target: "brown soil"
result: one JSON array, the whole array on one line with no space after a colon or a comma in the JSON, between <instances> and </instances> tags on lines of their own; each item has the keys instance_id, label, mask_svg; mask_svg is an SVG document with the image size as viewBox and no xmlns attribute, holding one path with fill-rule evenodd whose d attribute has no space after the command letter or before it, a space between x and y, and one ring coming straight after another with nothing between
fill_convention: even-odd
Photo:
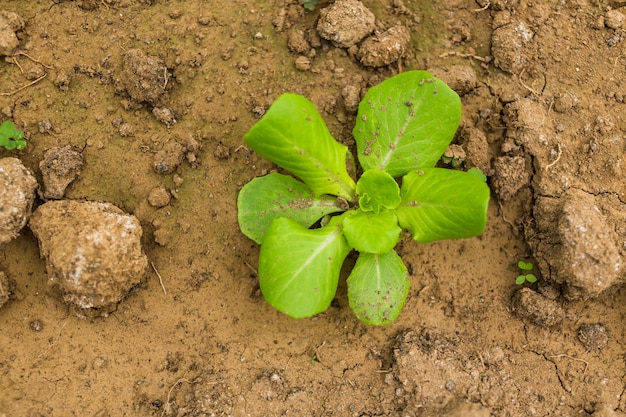
<instances>
[{"instance_id":1,"label":"brown soil","mask_svg":"<svg viewBox=\"0 0 626 417\"><path fill-rule=\"evenodd\" d=\"M242 1L0 0L0 115L26 132L28 147L21 151L0 150L0 158L15 156L44 184L43 175L54 166L62 185L51 193L41 188L36 207L47 197L108 202L139 218L149 267L141 280L108 316L79 318L57 285L50 285L36 237L28 228L0 248L0 301L10 300L0 308L0 416L515 416L618 416L626 414L624 343L626 293L621 285L626 278L626 175L624 166L626 123L626 72L624 3L605 0L403 0L363 0L362 20L343 24L344 30L365 30L366 34L318 32L320 9L333 3L327 0L309 12L296 0ZM295 320L278 313L263 301L255 272L260 247L242 235L237 225L236 198L242 184L275 168L243 146L242 137L281 92L303 93L317 105L335 138L355 149L351 134L356 106L366 89L402 70L429 69L461 93L464 117L456 141L465 153L464 167L479 166L488 176L493 193L487 230L478 238L422 245L407 239L397 247L409 269L412 286L406 306L395 324L379 329L360 323L349 309L344 281L330 309L312 319ZM533 260L538 281L519 291L517 260ZM71 167L46 151L71 150ZM347 7L332 16L340 27ZM64 191L66 177L81 172Z\"/></svg>"}]
</instances>

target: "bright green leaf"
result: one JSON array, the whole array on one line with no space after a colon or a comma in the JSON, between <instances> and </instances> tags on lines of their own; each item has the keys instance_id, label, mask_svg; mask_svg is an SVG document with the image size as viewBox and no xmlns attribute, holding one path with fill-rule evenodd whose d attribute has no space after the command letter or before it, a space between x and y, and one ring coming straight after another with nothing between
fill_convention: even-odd
<instances>
[{"instance_id":1,"label":"bright green leaf","mask_svg":"<svg viewBox=\"0 0 626 417\"><path fill-rule=\"evenodd\" d=\"M400 313L407 297L410 285L407 270L398 254L392 250L383 254L361 253L352 271L347 280L349 304L357 317L365 323L375 325L387 325L396 319Z\"/></svg>"},{"instance_id":2,"label":"bright green leaf","mask_svg":"<svg viewBox=\"0 0 626 417\"><path fill-rule=\"evenodd\" d=\"M461 103L458 95L443 82L426 71L410 71L397 75L370 89L360 103L355 127L353 131L358 150L358 158L364 170L377 169L386 171L395 179L414 169L432 167L436 164L451 142L459 124L461 115Z\"/></svg>"},{"instance_id":3,"label":"bright green leaf","mask_svg":"<svg viewBox=\"0 0 626 417\"><path fill-rule=\"evenodd\" d=\"M473 237L482 233L486 225L487 213L490 191L486 184L475 176L466 172L449 170L440 168L425 168L418 171L413 171L403 177L401 191L402 202L396 211L400 226L411 231L415 240L424 243L438 240Z\"/></svg>"},{"instance_id":4,"label":"bright green leaf","mask_svg":"<svg viewBox=\"0 0 626 417\"><path fill-rule=\"evenodd\" d=\"M326 214L343 211L335 197L324 195L315 198L311 189L303 183L289 176L277 173L272 173L266 176L254 178L242 188L238 196L238 219L240 228L246 236L260 244L267 229L274 219L282 217L289 218L301 225L308 228Z\"/></svg>"},{"instance_id":5,"label":"bright green leaf","mask_svg":"<svg viewBox=\"0 0 626 417\"><path fill-rule=\"evenodd\" d=\"M354 201L355 185L346 168L347 148L335 141L315 107L309 100L299 95L287 93L280 96L271 106L260 121L256 123L244 137L245 143L256 152L297 176L312 189L315 195L329 194L343 197L349 201Z\"/></svg>"},{"instance_id":6,"label":"bright green leaf","mask_svg":"<svg viewBox=\"0 0 626 417\"><path fill-rule=\"evenodd\" d=\"M537 279L535 275L533 274L526 274L526 276L525 277L528 282L533 283L537 281Z\"/></svg>"},{"instance_id":7,"label":"bright green leaf","mask_svg":"<svg viewBox=\"0 0 626 417\"><path fill-rule=\"evenodd\" d=\"M518 264L518 268L522 270L528 270L528 271L533 269L533 264L529 262L527 263L523 261L519 261Z\"/></svg>"},{"instance_id":8,"label":"bright green leaf","mask_svg":"<svg viewBox=\"0 0 626 417\"><path fill-rule=\"evenodd\" d=\"M524 275L519 275L516 279L516 281L515 281L517 285L521 285L525 282L526 278L526 276Z\"/></svg>"},{"instance_id":9,"label":"bright green leaf","mask_svg":"<svg viewBox=\"0 0 626 417\"><path fill-rule=\"evenodd\" d=\"M400 203L400 190L398 185L394 179L386 172L373 169L364 172L357 183L357 193L359 197L360 208L364 211L372 211L376 214L380 212L383 208L392 209L396 208Z\"/></svg>"},{"instance_id":10,"label":"bright green leaf","mask_svg":"<svg viewBox=\"0 0 626 417\"><path fill-rule=\"evenodd\" d=\"M357 210L351 216L346 216L343 222L344 234L349 244L356 250L360 252L379 253L389 252L397 244L402 230L398 225L398 220L395 214L389 211L384 211L378 214Z\"/></svg>"},{"instance_id":11,"label":"bright green leaf","mask_svg":"<svg viewBox=\"0 0 626 417\"><path fill-rule=\"evenodd\" d=\"M273 221L266 232L261 246L258 270L260 287L266 301L278 310L292 317L299 318L312 316L325 310L330 304L335 294L342 265L351 249L342 234L340 222L332 220L327 227L316 229L308 229L289 219L280 218Z\"/></svg>"},{"instance_id":12,"label":"bright green leaf","mask_svg":"<svg viewBox=\"0 0 626 417\"><path fill-rule=\"evenodd\" d=\"M4 121L0 126L0 147L4 147L5 149L10 150L15 149L20 150L25 148L27 143L24 137L24 132L16 128L13 122L9 121Z\"/></svg>"}]
</instances>

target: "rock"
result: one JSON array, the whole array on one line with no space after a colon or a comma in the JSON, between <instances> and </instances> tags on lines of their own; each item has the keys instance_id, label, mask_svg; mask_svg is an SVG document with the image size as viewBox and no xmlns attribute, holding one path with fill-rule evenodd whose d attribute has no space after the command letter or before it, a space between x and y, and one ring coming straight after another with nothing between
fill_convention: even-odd
<instances>
[{"instance_id":1,"label":"rock","mask_svg":"<svg viewBox=\"0 0 626 417\"><path fill-rule=\"evenodd\" d=\"M337 47L348 48L358 43L366 36L374 30L375 26L375 15L358 0L338 0L331 5L320 10L320 15L317 27L317 31L322 38L329 40Z\"/></svg>"},{"instance_id":2,"label":"rock","mask_svg":"<svg viewBox=\"0 0 626 417\"><path fill-rule=\"evenodd\" d=\"M35 191L38 185L36 179L28 169L16 158L4 158L0 160L0 245L5 244L17 236L20 231L26 224L31 214L33 204L35 197Z\"/></svg>"},{"instance_id":3,"label":"rock","mask_svg":"<svg viewBox=\"0 0 626 417\"><path fill-rule=\"evenodd\" d=\"M135 286L140 282L147 266L147 257L142 253L141 242L142 230L138 220L112 204L106 203L64 200L47 202L34 212L29 225L34 234L38 238L41 255L45 259L49 282L60 289L66 302L73 307L78 315L87 317L104 316L115 310L117 304Z\"/></svg>"},{"instance_id":4,"label":"rock","mask_svg":"<svg viewBox=\"0 0 626 417\"><path fill-rule=\"evenodd\" d=\"M167 81L169 76L167 68L159 58L147 55L143 50L137 49L131 49L124 55L123 64L123 68L120 79L121 84L131 98L138 102L147 102L153 105L157 103L164 92L167 85Z\"/></svg>"},{"instance_id":5,"label":"rock","mask_svg":"<svg viewBox=\"0 0 626 417\"><path fill-rule=\"evenodd\" d=\"M540 294L535 292L529 288L523 287L514 294L512 301L512 310L519 318L527 319L534 324L544 327L548 327L556 325L562 322L564 315L564 311L557 302L549 299Z\"/></svg>"},{"instance_id":6,"label":"rock","mask_svg":"<svg viewBox=\"0 0 626 417\"><path fill-rule=\"evenodd\" d=\"M25 20L13 12L2 10L0 12L0 55L8 56L13 54L18 46L19 42L16 32L23 30L25 26Z\"/></svg>"},{"instance_id":7,"label":"rock","mask_svg":"<svg viewBox=\"0 0 626 417\"><path fill-rule=\"evenodd\" d=\"M364 66L373 67L379 67L388 65L397 61L402 57L409 48L410 38L410 31L404 26L399 25L393 27L382 33L368 38L363 42L358 51L359 60Z\"/></svg>"},{"instance_id":8,"label":"rock","mask_svg":"<svg viewBox=\"0 0 626 417\"><path fill-rule=\"evenodd\" d=\"M39 166L42 173L45 190L43 194L44 198L49 199L62 199L68 186L79 174L84 162L82 154L72 149L70 145L63 147L55 147L46 151L44 155L44 159L40 162Z\"/></svg>"}]
</instances>

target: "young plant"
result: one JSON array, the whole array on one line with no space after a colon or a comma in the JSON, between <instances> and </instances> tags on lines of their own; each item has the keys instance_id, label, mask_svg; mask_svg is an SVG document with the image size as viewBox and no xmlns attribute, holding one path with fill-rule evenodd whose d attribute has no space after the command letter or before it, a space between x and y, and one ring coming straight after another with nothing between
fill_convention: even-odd
<instances>
[{"instance_id":1,"label":"young plant","mask_svg":"<svg viewBox=\"0 0 626 417\"><path fill-rule=\"evenodd\" d=\"M303 2L303 6L307 9L311 11L313 11L318 3L321 1L319 0L302 0Z\"/></svg>"},{"instance_id":2,"label":"young plant","mask_svg":"<svg viewBox=\"0 0 626 417\"><path fill-rule=\"evenodd\" d=\"M533 274L529 272L533 270L533 264L530 262L525 262L520 260L518 263L518 267L520 270L520 274L515 281L517 285L521 285L526 282L533 283L537 281L537 277Z\"/></svg>"},{"instance_id":3,"label":"young plant","mask_svg":"<svg viewBox=\"0 0 626 417\"><path fill-rule=\"evenodd\" d=\"M397 318L407 297L409 287L408 270L394 249L404 229L410 231L414 239L423 243L444 239L464 238L479 235L485 228L489 189L480 170L465 172L439 168L435 165L452 140L460 120L461 104L458 95L444 83L425 71L411 71L397 75L370 89L360 104L353 133L357 146L357 156L363 171L357 182L348 174L347 164L354 164L347 148L334 140L313 104L303 96L287 93L279 97L244 137L245 144L299 179L276 172L252 180L241 189L238 198L238 219L242 233L261 245L258 270L260 287L265 299L278 310L292 317L308 317L324 311L334 298L344 260L353 249L360 253L347 279L349 305L360 320L373 325L387 325Z\"/></svg>"},{"instance_id":4,"label":"young plant","mask_svg":"<svg viewBox=\"0 0 626 417\"><path fill-rule=\"evenodd\" d=\"M10 121L4 121L0 126L0 146L8 150L16 149L20 150L26 148L26 141L24 138L24 132L17 129L14 124Z\"/></svg>"}]
</instances>

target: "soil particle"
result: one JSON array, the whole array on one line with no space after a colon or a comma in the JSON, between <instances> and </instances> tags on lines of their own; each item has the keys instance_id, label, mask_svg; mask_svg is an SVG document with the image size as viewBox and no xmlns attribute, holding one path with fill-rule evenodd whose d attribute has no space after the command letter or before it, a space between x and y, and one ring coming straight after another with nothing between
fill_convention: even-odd
<instances>
[{"instance_id":1,"label":"soil particle","mask_svg":"<svg viewBox=\"0 0 626 417\"><path fill-rule=\"evenodd\" d=\"M301 54L305 54L310 51L311 47L305 36L304 31L299 29L293 29L289 31L287 43L290 50L295 53Z\"/></svg>"},{"instance_id":2,"label":"soil particle","mask_svg":"<svg viewBox=\"0 0 626 417\"><path fill-rule=\"evenodd\" d=\"M182 163L185 157L186 151L185 147L174 140L166 144L163 148L154 155L154 161L153 165L156 172L162 174L170 174Z\"/></svg>"},{"instance_id":3,"label":"soil particle","mask_svg":"<svg viewBox=\"0 0 626 417\"><path fill-rule=\"evenodd\" d=\"M32 207L35 197L35 191L38 185L36 179L28 169L23 165L19 159L13 157L0 159L0 206L0 245L8 242L17 236L20 231L26 224L31 214Z\"/></svg>"},{"instance_id":4,"label":"soil particle","mask_svg":"<svg viewBox=\"0 0 626 417\"><path fill-rule=\"evenodd\" d=\"M308 57L304 56L301 55L296 58L294 62L297 69L301 71L306 71L310 69L311 65L311 61Z\"/></svg>"},{"instance_id":5,"label":"soil particle","mask_svg":"<svg viewBox=\"0 0 626 417\"><path fill-rule=\"evenodd\" d=\"M599 323L593 323L591 324L584 324L580 326L578 334L578 338L581 343L585 346L587 350L598 350L604 348L608 343L609 338L608 333L606 327Z\"/></svg>"},{"instance_id":6,"label":"soil particle","mask_svg":"<svg viewBox=\"0 0 626 417\"><path fill-rule=\"evenodd\" d=\"M388 65L397 61L406 53L409 47L410 39L410 31L404 26L399 25L393 27L382 33L367 38L361 45L358 51L359 60L364 65L370 67L380 67Z\"/></svg>"},{"instance_id":7,"label":"soil particle","mask_svg":"<svg viewBox=\"0 0 626 417\"><path fill-rule=\"evenodd\" d=\"M496 193L501 201L505 201L510 199L523 187L529 183L530 179L530 174L527 169L524 157L520 156L502 156L497 158L494 163L494 171L493 186Z\"/></svg>"},{"instance_id":8,"label":"soil particle","mask_svg":"<svg viewBox=\"0 0 626 417\"><path fill-rule=\"evenodd\" d=\"M479 128L469 127L462 132L462 144L466 155L465 164L467 168L475 167L479 168L485 175L489 176L493 175L493 170L491 164L491 159L489 153L489 144L486 136Z\"/></svg>"},{"instance_id":9,"label":"soil particle","mask_svg":"<svg viewBox=\"0 0 626 417\"><path fill-rule=\"evenodd\" d=\"M19 40L16 32L23 30L25 26L25 22L24 19L15 13L5 10L0 10L0 56L4 55L8 56L13 54L15 50L19 45Z\"/></svg>"},{"instance_id":10,"label":"soil particle","mask_svg":"<svg viewBox=\"0 0 626 417\"><path fill-rule=\"evenodd\" d=\"M168 108L164 107L156 107L152 109L152 113L158 121L165 124L168 128L172 126L177 122L176 115L174 111Z\"/></svg>"},{"instance_id":11,"label":"soil particle","mask_svg":"<svg viewBox=\"0 0 626 417\"><path fill-rule=\"evenodd\" d=\"M213 154L216 159L223 160L227 160L230 156L230 149L222 143L218 143L216 146Z\"/></svg>"},{"instance_id":12,"label":"soil particle","mask_svg":"<svg viewBox=\"0 0 626 417\"><path fill-rule=\"evenodd\" d=\"M322 38L329 40L336 46L342 48L348 48L355 45L375 29L375 15L358 0L338 0L329 6L320 10L320 17L317 26L317 31Z\"/></svg>"},{"instance_id":13,"label":"soil particle","mask_svg":"<svg viewBox=\"0 0 626 417\"><path fill-rule=\"evenodd\" d=\"M148 197L148 201L151 206L160 208L165 206L170 203L171 196L167 190L164 186L159 186L150 190Z\"/></svg>"},{"instance_id":14,"label":"soil particle","mask_svg":"<svg viewBox=\"0 0 626 417\"><path fill-rule=\"evenodd\" d=\"M621 12L617 10L609 10L605 15L604 23L606 27L616 30L621 28L626 20L626 16Z\"/></svg>"},{"instance_id":15,"label":"soil particle","mask_svg":"<svg viewBox=\"0 0 626 417\"><path fill-rule=\"evenodd\" d=\"M551 300L536 292L526 287L518 290L514 295L511 303L513 312L520 318L527 319L533 324L544 327L550 327L561 323L564 317L564 312L558 302Z\"/></svg>"},{"instance_id":16,"label":"soil particle","mask_svg":"<svg viewBox=\"0 0 626 417\"><path fill-rule=\"evenodd\" d=\"M476 88L478 84L476 73L470 66L464 65L453 65L443 68L435 68L428 70L434 75L442 80L451 88L460 95L467 94Z\"/></svg>"},{"instance_id":17,"label":"soil particle","mask_svg":"<svg viewBox=\"0 0 626 417\"><path fill-rule=\"evenodd\" d=\"M492 36L492 54L494 58L494 64L502 70L510 73L517 74L522 70L529 60L527 46L533 37L534 34L523 21L514 19L507 24L499 27L494 30Z\"/></svg>"},{"instance_id":18,"label":"soil particle","mask_svg":"<svg viewBox=\"0 0 626 417\"><path fill-rule=\"evenodd\" d=\"M142 250L140 241L142 230L138 220L112 204L95 202L81 202L66 200L46 202L34 212L29 225L34 234L38 238L41 255L45 259L49 282L61 290L65 301L74 307L79 316L93 317L101 315L105 316L116 308L117 303L135 286L140 282L147 265L147 259Z\"/></svg>"},{"instance_id":19,"label":"soil particle","mask_svg":"<svg viewBox=\"0 0 626 417\"><path fill-rule=\"evenodd\" d=\"M358 111L358 107L360 102L360 89L353 85L348 85L343 88L342 93L344 104L345 109L350 113L354 114Z\"/></svg>"},{"instance_id":20,"label":"soil particle","mask_svg":"<svg viewBox=\"0 0 626 417\"><path fill-rule=\"evenodd\" d=\"M39 165L42 175L45 190L43 194L44 198L49 199L62 199L66 189L72 181L74 181L79 174L84 162L82 154L72 149L70 145L63 147L55 147L48 150L44 153L44 158Z\"/></svg>"},{"instance_id":21,"label":"soil particle","mask_svg":"<svg viewBox=\"0 0 626 417\"><path fill-rule=\"evenodd\" d=\"M5 305L8 301L10 297L11 293L11 286L8 278L4 272L0 271L0 308Z\"/></svg>"},{"instance_id":22,"label":"soil particle","mask_svg":"<svg viewBox=\"0 0 626 417\"><path fill-rule=\"evenodd\" d=\"M138 102L146 102L154 105L158 102L160 98L165 91L169 75L166 66L159 58L147 55L142 49L131 49L124 55L123 68L120 79L121 84L131 98Z\"/></svg>"},{"instance_id":23,"label":"soil particle","mask_svg":"<svg viewBox=\"0 0 626 417\"><path fill-rule=\"evenodd\" d=\"M621 240L610 226L605 216L600 211L594 196L579 190L570 190L564 202L557 229L561 244L560 256L554 258L559 260L558 275L568 286L580 289L586 295L595 296L617 283L623 262L616 243Z\"/></svg>"},{"instance_id":24,"label":"soil particle","mask_svg":"<svg viewBox=\"0 0 626 417\"><path fill-rule=\"evenodd\" d=\"M443 411L441 415L445 417L489 417L491 414L491 410L477 403L471 403L463 401L459 404L455 404L451 406L447 406Z\"/></svg>"}]
</instances>

